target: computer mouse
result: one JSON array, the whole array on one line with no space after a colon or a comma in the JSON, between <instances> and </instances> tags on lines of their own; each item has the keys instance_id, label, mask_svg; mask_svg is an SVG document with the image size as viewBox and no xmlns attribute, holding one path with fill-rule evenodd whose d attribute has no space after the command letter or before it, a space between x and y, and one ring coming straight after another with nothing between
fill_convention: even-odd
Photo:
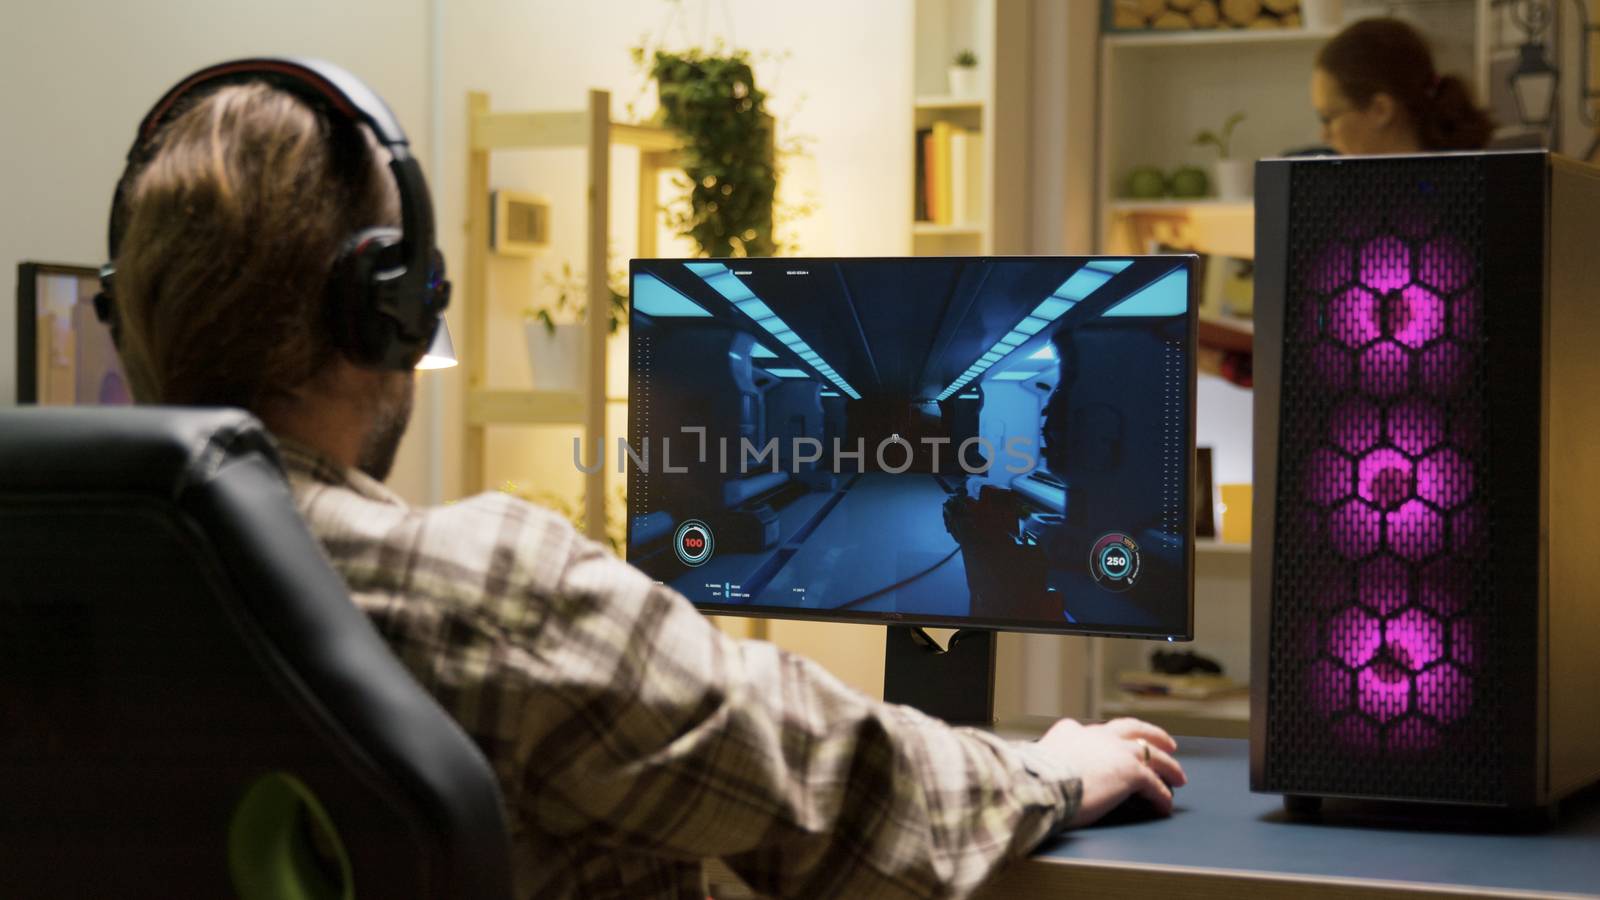
<instances>
[{"instance_id":1,"label":"computer mouse","mask_svg":"<svg viewBox=\"0 0 1600 900\"><path fill-rule=\"evenodd\" d=\"M1141 794L1136 793L1131 795L1099 819L1093 824L1111 826L1133 824L1167 817L1154 803Z\"/></svg>"}]
</instances>

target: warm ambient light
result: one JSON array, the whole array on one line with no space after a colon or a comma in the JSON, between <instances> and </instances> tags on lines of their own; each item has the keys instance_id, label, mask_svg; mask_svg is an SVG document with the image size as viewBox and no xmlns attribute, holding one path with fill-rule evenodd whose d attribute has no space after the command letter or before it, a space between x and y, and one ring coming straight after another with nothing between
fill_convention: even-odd
<instances>
[{"instance_id":1,"label":"warm ambient light","mask_svg":"<svg viewBox=\"0 0 1600 900\"><path fill-rule=\"evenodd\" d=\"M415 367L418 370L432 370L450 368L459 365L448 329L446 321L441 317L433 339L428 349Z\"/></svg>"}]
</instances>

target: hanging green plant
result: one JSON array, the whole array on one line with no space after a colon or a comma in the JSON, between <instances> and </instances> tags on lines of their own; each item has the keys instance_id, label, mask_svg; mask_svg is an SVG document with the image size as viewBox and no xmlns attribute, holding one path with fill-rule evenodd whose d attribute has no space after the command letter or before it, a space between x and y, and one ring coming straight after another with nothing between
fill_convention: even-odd
<instances>
[{"instance_id":1,"label":"hanging green plant","mask_svg":"<svg viewBox=\"0 0 1600 900\"><path fill-rule=\"evenodd\" d=\"M656 51L648 74L656 83L663 124L677 131L685 141L683 186L688 192L688 208L668 210L669 224L681 235L692 239L707 257L772 256L777 248L773 232L778 173L772 119L765 110L766 95L755 84L750 57L746 51L706 52L697 48L679 52ZM635 57L643 63L643 49Z\"/></svg>"}]
</instances>

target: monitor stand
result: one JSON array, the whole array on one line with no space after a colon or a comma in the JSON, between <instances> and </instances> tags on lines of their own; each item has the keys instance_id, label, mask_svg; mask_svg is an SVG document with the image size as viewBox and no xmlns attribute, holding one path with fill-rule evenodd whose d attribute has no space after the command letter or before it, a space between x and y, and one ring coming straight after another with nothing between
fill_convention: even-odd
<instances>
[{"instance_id":1,"label":"monitor stand","mask_svg":"<svg viewBox=\"0 0 1600 900\"><path fill-rule=\"evenodd\" d=\"M952 636L947 649L942 649L920 626L887 626L884 684L884 701L908 705L954 725L991 726L994 722L995 632L979 630L959 630Z\"/></svg>"}]
</instances>

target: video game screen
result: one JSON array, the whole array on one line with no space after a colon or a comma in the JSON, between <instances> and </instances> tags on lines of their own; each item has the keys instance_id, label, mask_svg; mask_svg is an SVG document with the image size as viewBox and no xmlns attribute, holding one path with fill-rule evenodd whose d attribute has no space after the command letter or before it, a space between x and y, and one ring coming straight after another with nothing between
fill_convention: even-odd
<instances>
[{"instance_id":1,"label":"video game screen","mask_svg":"<svg viewBox=\"0 0 1600 900\"><path fill-rule=\"evenodd\" d=\"M1191 256L1118 257L634 260L631 265L629 434L617 457L626 457L629 562L712 613L1188 639L1192 636L1192 501L1195 307Z\"/></svg>"}]
</instances>

